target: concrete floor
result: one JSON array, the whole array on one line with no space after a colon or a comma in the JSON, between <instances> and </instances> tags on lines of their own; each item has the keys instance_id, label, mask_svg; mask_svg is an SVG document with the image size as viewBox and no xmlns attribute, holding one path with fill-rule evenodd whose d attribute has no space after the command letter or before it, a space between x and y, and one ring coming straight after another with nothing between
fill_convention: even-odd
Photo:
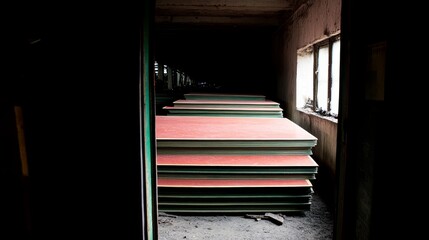
<instances>
[{"instance_id":1,"label":"concrete floor","mask_svg":"<svg viewBox=\"0 0 429 240\"><path fill-rule=\"evenodd\" d=\"M243 215L227 216L194 216L176 215L176 217L169 217L161 216L159 219L159 240L165 240L188 239L195 240L259 240L263 239L272 240L298 240L333 239L333 218L326 205L316 193L313 196L311 210L303 214L285 215L285 220L283 224L279 226L267 220L263 220L257 221L253 219L244 218Z\"/></svg>"}]
</instances>

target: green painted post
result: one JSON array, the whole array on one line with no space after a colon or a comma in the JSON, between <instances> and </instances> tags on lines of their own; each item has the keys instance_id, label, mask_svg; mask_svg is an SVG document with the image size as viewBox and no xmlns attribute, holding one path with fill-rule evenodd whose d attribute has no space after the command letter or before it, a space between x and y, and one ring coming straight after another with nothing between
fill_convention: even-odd
<instances>
[{"instance_id":1,"label":"green painted post","mask_svg":"<svg viewBox=\"0 0 429 240\"><path fill-rule=\"evenodd\" d=\"M156 155L155 127L154 96L154 61L151 47L151 28L153 24L153 16L154 8L153 1L144 1L143 23L141 33L141 45L140 60L141 64L140 77L140 106L141 134L140 138L141 142L142 172L142 196L143 218L144 239L151 240L157 240L157 188Z\"/></svg>"}]
</instances>

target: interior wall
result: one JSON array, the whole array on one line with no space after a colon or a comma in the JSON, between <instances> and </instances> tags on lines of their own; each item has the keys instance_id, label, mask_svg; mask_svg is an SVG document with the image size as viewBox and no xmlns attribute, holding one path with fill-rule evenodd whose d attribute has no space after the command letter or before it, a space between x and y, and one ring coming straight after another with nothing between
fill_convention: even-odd
<instances>
[{"instance_id":1,"label":"interior wall","mask_svg":"<svg viewBox=\"0 0 429 240\"><path fill-rule=\"evenodd\" d=\"M334 201L334 184L336 168L336 147L337 123L312 115L301 112L296 109L295 99L296 97L296 78L297 50L324 38L336 33L340 30L341 20L341 0L321 0L319 1L310 1L299 8L288 22L285 23L284 29L280 30L275 41L275 52L282 52L281 56L277 58L279 71L277 77L277 90L276 97L280 103L284 106L285 112L285 116L298 124L318 138L317 146L314 148L313 157L320 164L318 179L314 183L318 187L322 187L325 196L331 205Z\"/></svg>"}]
</instances>

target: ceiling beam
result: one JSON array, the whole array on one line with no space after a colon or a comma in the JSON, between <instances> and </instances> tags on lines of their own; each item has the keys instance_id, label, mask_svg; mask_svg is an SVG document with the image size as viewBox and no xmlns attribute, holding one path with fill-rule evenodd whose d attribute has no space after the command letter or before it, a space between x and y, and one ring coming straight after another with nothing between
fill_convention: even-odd
<instances>
[{"instance_id":1,"label":"ceiling beam","mask_svg":"<svg viewBox=\"0 0 429 240\"><path fill-rule=\"evenodd\" d=\"M179 6L175 7L156 7L156 15L159 16L239 16L243 17L260 16L279 16L292 9L280 9L258 8L260 9L254 8L226 8L222 7L216 8L203 8L191 6Z\"/></svg>"},{"instance_id":2,"label":"ceiling beam","mask_svg":"<svg viewBox=\"0 0 429 240\"><path fill-rule=\"evenodd\" d=\"M211 8L255 8L264 8L264 7L272 9L286 9L291 8L292 4L290 3L294 0L156 0L156 7L176 7L180 6L184 7L187 6Z\"/></svg>"},{"instance_id":3,"label":"ceiling beam","mask_svg":"<svg viewBox=\"0 0 429 240\"><path fill-rule=\"evenodd\" d=\"M279 19L275 17L228 17L220 16L222 17L210 16L202 16L198 17L192 16L179 16L175 17L167 16L156 16L155 20L157 24L176 24L181 25L181 24L204 25L228 25L251 26L275 26L279 24Z\"/></svg>"}]
</instances>

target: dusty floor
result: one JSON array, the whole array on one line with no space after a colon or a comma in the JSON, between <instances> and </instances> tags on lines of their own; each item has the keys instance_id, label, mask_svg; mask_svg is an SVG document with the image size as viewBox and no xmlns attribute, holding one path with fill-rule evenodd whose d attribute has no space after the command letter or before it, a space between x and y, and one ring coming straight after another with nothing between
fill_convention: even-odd
<instances>
[{"instance_id":1,"label":"dusty floor","mask_svg":"<svg viewBox=\"0 0 429 240\"><path fill-rule=\"evenodd\" d=\"M333 220L332 215L327 208L318 195L313 195L311 210L299 215L286 215L283 225L279 226L267 220L263 220L257 221L253 219L244 218L243 216L190 216L178 215L175 217L167 217L163 216L159 217L159 240L175 240L179 239L200 240L264 240L295 240L332 239L333 235Z\"/></svg>"}]
</instances>

